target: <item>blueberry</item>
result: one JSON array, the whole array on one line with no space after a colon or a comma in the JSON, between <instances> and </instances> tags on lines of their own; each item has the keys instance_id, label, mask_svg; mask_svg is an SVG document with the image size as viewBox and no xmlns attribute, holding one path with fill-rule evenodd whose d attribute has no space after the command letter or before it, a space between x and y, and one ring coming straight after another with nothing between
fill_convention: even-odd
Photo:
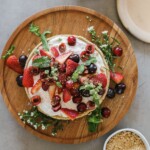
<instances>
[{"instance_id":1,"label":"blueberry","mask_svg":"<svg viewBox=\"0 0 150 150\"><path fill-rule=\"evenodd\" d=\"M107 92L107 97L110 98L114 98L115 96L115 90L111 88L109 88Z\"/></svg>"},{"instance_id":2,"label":"blueberry","mask_svg":"<svg viewBox=\"0 0 150 150\"><path fill-rule=\"evenodd\" d=\"M74 62L79 63L80 59L79 55L77 54L73 54L69 56L69 59L73 60Z\"/></svg>"},{"instance_id":3,"label":"blueberry","mask_svg":"<svg viewBox=\"0 0 150 150\"><path fill-rule=\"evenodd\" d=\"M121 84L116 84L115 88L115 92L118 94L120 94L124 93L125 88L126 90L126 85L123 83L119 83Z\"/></svg>"},{"instance_id":4,"label":"blueberry","mask_svg":"<svg viewBox=\"0 0 150 150\"><path fill-rule=\"evenodd\" d=\"M80 90L81 95L84 97L90 97L90 93L89 90Z\"/></svg>"},{"instance_id":5,"label":"blueberry","mask_svg":"<svg viewBox=\"0 0 150 150\"><path fill-rule=\"evenodd\" d=\"M28 57L25 55L21 55L19 58L19 62L22 68L23 66L23 69L25 65Z\"/></svg>"},{"instance_id":6,"label":"blueberry","mask_svg":"<svg viewBox=\"0 0 150 150\"><path fill-rule=\"evenodd\" d=\"M92 74L96 72L97 68L97 66L93 63L92 63L88 66L88 70L90 74Z\"/></svg>"},{"instance_id":7,"label":"blueberry","mask_svg":"<svg viewBox=\"0 0 150 150\"><path fill-rule=\"evenodd\" d=\"M18 85L18 86L22 87L23 85L22 84L23 76L22 75L18 75L16 79L16 81Z\"/></svg>"}]
</instances>

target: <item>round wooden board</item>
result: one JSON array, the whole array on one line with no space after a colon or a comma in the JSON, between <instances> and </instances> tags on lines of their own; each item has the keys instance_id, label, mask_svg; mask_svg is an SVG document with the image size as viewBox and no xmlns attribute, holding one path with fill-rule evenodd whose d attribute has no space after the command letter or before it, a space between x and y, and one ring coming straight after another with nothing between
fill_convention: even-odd
<instances>
[{"instance_id":1,"label":"round wooden board","mask_svg":"<svg viewBox=\"0 0 150 150\"><path fill-rule=\"evenodd\" d=\"M80 35L90 40L90 36L87 31L88 26L94 26L97 32L100 33L105 30L108 30L110 36L115 37L119 40L124 51L122 58L117 60L116 64L123 67L123 74L125 78L124 81L127 86L124 95L118 95L112 100L106 98L102 105L111 108L111 115L108 119L104 119L102 124L100 124L97 133L89 133L87 126L86 118L76 120L65 126L64 131L59 131L56 137L51 136L49 130L45 131L35 130L31 127L22 123L19 118L17 114L18 112L22 112L23 110L28 108L28 99L24 89L17 86L16 82L16 78L17 74L8 68L5 64L3 60L0 60L0 69L1 67L0 76L0 89L4 100L8 108L13 115L19 123L22 126L35 135L43 139L54 142L61 143L79 143L88 141L99 137L105 134L115 127L127 112L134 98L136 92L137 86L138 74L136 60L131 44L125 35L121 30L116 24L106 17L92 10L85 8L74 6L64 6L45 10L34 15L29 18L22 23L14 32L9 39L3 51L3 55L6 51L12 44L16 46L14 54L19 57L23 51L28 55L28 49L33 49L40 41L40 39L31 33L29 31L29 23L33 22L40 27L41 31L48 29L52 30L51 36L59 34L73 34ZM93 19L91 22L86 19L86 15Z\"/></svg>"}]
</instances>

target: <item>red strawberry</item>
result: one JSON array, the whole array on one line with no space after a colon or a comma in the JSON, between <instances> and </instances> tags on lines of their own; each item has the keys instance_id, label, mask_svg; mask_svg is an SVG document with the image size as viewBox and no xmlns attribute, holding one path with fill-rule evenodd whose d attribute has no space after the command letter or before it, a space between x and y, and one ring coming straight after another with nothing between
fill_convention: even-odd
<instances>
[{"instance_id":1,"label":"red strawberry","mask_svg":"<svg viewBox=\"0 0 150 150\"><path fill-rule=\"evenodd\" d=\"M67 75L71 75L76 69L78 65L79 64L75 62L70 59L68 59L66 63L66 73Z\"/></svg>"},{"instance_id":2,"label":"red strawberry","mask_svg":"<svg viewBox=\"0 0 150 150\"><path fill-rule=\"evenodd\" d=\"M124 78L122 74L117 72L110 72L110 77L114 82L118 84L119 83L124 79L122 78Z\"/></svg>"},{"instance_id":3,"label":"red strawberry","mask_svg":"<svg viewBox=\"0 0 150 150\"><path fill-rule=\"evenodd\" d=\"M80 57L83 62L89 59L90 55L87 51L82 51L80 55Z\"/></svg>"},{"instance_id":4,"label":"red strawberry","mask_svg":"<svg viewBox=\"0 0 150 150\"><path fill-rule=\"evenodd\" d=\"M26 87L32 87L34 83L32 71L31 73L32 69L32 67L31 66L28 68L24 69L23 80L23 86Z\"/></svg>"},{"instance_id":5,"label":"red strawberry","mask_svg":"<svg viewBox=\"0 0 150 150\"><path fill-rule=\"evenodd\" d=\"M58 57L59 55L59 53L56 47L51 47L51 51L54 57Z\"/></svg>"},{"instance_id":6,"label":"red strawberry","mask_svg":"<svg viewBox=\"0 0 150 150\"><path fill-rule=\"evenodd\" d=\"M71 51L64 53L56 58L56 61L61 64L63 64L66 60L73 52Z\"/></svg>"},{"instance_id":7,"label":"red strawberry","mask_svg":"<svg viewBox=\"0 0 150 150\"><path fill-rule=\"evenodd\" d=\"M33 56L32 61L34 61L34 60L39 58L42 57L38 54L37 54Z\"/></svg>"},{"instance_id":8,"label":"red strawberry","mask_svg":"<svg viewBox=\"0 0 150 150\"><path fill-rule=\"evenodd\" d=\"M66 51L66 47L65 43L61 43L59 46L59 51L62 53Z\"/></svg>"},{"instance_id":9,"label":"red strawberry","mask_svg":"<svg viewBox=\"0 0 150 150\"><path fill-rule=\"evenodd\" d=\"M91 54L94 53L95 47L93 44L87 44L86 48L84 49L89 53L87 54Z\"/></svg>"},{"instance_id":10,"label":"red strawberry","mask_svg":"<svg viewBox=\"0 0 150 150\"><path fill-rule=\"evenodd\" d=\"M40 55L43 56L48 56L50 59L51 57L50 53L42 49L41 51L40 49Z\"/></svg>"},{"instance_id":11,"label":"red strawberry","mask_svg":"<svg viewBox=\"0 0 150 150\"><path fill-rule=\"evenodd\" d=\"M90 79L94 82L92 83L96 85L99 83L101 83L103 88L105 88L107 84L107 79L105 75L106 74L101 73L96 75L95 75Z\"/></svg>"},{"instance_id":12,"label":"red strawberry","mask_svg":"<svg viewBox=\"0 0 150 150\"><path fill-rule=\"evenodd\" d=\"M76 111L71 109L65 108L61 108L61 111L65 114L72 120L73 120L80 114Z\"/></svg>"},{"instance_id":13,"label":"red strawberry","mask_svg":"<svg viewBox=\"0 0 150 150\"><path fill-rule=\"evenodd\" d=\"M71 100L71 96L70 92L66 89L63 89L63 100L65 103Z\"/></svg>"},{"instance_id":14,"label":"red strawberry","mask_svg":"<svg viewBox=\"0 0 150 150\"><path fill-rule=\"evenodd\" d=\"M22 66L21 68L18 58L14 55L11 55L11 57L10 55L6 61L6 65L13 70L18 73L20 74L24 73L23 72Z\"/></svg>"},{"instance_id":15,"label":"red strawberry","mask_svg":"<svg viewBox=\"0 0 150 150\"><path fill-rule=\"evenodd\" d=\"M32 88L31 91L32 94L36 93L41 87L42 86L42 82L41 79L39 79Z\"/></svg>"}]
</instances>

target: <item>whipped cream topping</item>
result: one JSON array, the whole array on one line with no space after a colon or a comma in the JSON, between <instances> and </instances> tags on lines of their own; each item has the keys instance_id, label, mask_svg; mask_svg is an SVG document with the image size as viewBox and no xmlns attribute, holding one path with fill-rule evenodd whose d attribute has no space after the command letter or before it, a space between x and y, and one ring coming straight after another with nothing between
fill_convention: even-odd
<instances>
[{"instance_id":1,"label":"whipped cream topping","mask_svg":"<svg viewBox=\"0 0 150 150\"><path fill-rule=\"evenodd\" d=\"M41 103L37 106L39 110L40 111L45 114L49 116L55 116L68 117L60 110L56 112L55 112L52 110L51 101L48 91L44 91L41 87L35 94L31 94L31 88L26 89L28 90L29 98L31 98L36 95L39 95L41 98ZM84 51L87 44L86 42L81 39L77 37L76 38L76 42L75 46L69 46L67 42L67 40L68 36L64 35L57 35L59 36L55 36L50 39L49 39L48 43L50 48L54 46L57 48L58 48L61 43L65 43L66 45L66 51L64 52L73 51L74 54L76 54L80 55L81 52ZM101 73L102 71L105 75L106 73L105 66L102 58L100 54L95 50L93 54L91 55L94 57L96 57L97 61L95 64L97 65L97 73ZM71 100L66 103L63 102L63 97L62 93L58 95L61 97L61 106L62 108L66 108L70 109L77 110L77 104L73 103L72 100ZM83 97L82 102L87 102L90 100L92 100L91 97ZM34 84L40 79L40 75L36 75L38 76L34 76ZM31 58L28 64L28 68L30 66L32 66L32 60ZM82 64L82 61L80 60L79 64ZM39 46L38 50L42 47L40 46Z\"/></svg>"}]
</instances>

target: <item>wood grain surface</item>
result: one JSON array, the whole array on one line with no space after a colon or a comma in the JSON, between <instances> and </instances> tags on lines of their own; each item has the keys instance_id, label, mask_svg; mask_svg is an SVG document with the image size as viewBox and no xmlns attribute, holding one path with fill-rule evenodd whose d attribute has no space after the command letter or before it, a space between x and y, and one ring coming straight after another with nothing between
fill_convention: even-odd
<instances>
[{"instance_id":1,"label":"wood grain surface","mask_svg":"<svg viewBox=\"0 0 150 150\"><path fill-rule=\"evenodd\" d=\"M8 108L11 113L19 123L23 127L35 135L43 139L54 142L61 143L79 143L88 141L96 138L102 136L115 127L127 112L134 98L136 91L137 87L138 75L136 59L131 44L125 35L121 30L116 24L106 17L92 10L86 8L74 6L63 6L45 10L34 15L29 18L22 23L13 33L6 44L4 48L3 55L12 44L16 46L14 54L19 57L22 53L23 50L26 55L30 54L29 53L28 49L33 49L41 40L28 31L30 22L33 22L40 27L42 32L47 29L53 30L51 36L59 34L73 34L80 35L90 40L90 36L86 30L90 26L94 26L98 34L104 30L108 30L110 36L115 37L120 41L123 49L123 56L119 59L115 63L123 68L122 72L125 77L123 82L128 86L123 95L118 95L112 100L106 98L102 105L107 107L111 109L111 115L108 119L104 119L102 124L100 124L97 133L89 133L87 126L86 118L83 118L76 120L65 126L64 131L59 131L56 137L50 136L50 130L45 131L39 130L35 130L31 127L22 123L17 114L17 113L29 108L28 103L28 99L24 89L17 86L16 82L16 78L17 74L8 68L3 60L0 60L0 90L2 94L4 100ZM91 22L86 19L86 16L89 16L92 20ZM114 85L112 82L111 84L112 88Z\"/></svg>"}]
</instances>

